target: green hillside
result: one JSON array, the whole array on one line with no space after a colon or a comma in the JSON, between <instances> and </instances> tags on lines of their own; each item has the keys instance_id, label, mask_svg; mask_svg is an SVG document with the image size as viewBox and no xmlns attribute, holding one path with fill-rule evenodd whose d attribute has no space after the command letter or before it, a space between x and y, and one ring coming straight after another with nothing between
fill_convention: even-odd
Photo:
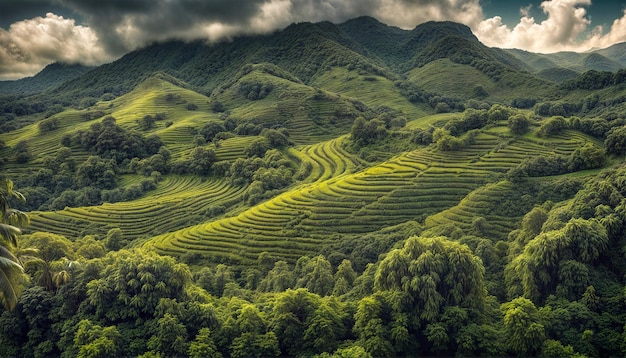
<instances>
[{"instance_id":1,"label":"green hillside","mask_svg":"<svg viewBox=\"0 0 626 358\"><path fill-rule=\"evenodd\" d=\"M294 24L272 34L240 37L224 43L177 42L154 44L66 81L45 78L38 93L0 97L0 356L156 356L229 357L268 356L319 357L488 356L599 357L625 355L626 229L626 72L619 69L619 48L588 54L543 55L487 48L462 24L430 22L406 31L364 16L338 25L327 22Z\"/></svg>"}]
</instances>

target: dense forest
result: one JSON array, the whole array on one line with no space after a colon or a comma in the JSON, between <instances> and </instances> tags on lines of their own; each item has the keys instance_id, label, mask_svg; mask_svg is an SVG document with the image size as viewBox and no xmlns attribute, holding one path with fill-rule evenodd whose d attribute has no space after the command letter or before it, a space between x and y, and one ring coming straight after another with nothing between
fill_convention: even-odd
<instances>
[{"instance_id":1,"label":"dense forest","mask_svg":"<svg viewBox=\"0 0 626 358\"><path fill-rule=\"evenodd\" d=\"M228 43L172 42L153 44L100 67L52 65L33 78L0 84L0 357L176 357L314 357L477 356L605 357L626 355L626 76L617 57L610 72L582 66L589 54L540 55L484 47L463 24L430 22L407 31L385 25L369 17L342 23L295 24L273 34L238 38ZM611 51L599 50L592 55L609 58Z\"/></svg>"}]
</instances>

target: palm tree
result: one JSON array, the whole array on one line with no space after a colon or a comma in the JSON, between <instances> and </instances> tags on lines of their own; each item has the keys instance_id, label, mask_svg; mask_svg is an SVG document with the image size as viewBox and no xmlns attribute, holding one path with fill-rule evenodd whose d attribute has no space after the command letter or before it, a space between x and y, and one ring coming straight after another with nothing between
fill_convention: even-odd
<instances>
[{"instance_id":1,"label":"palm tree","mask_svg":"<svg viewBox=\"0 0 626 358\"><path fill-rule=\"evenodd\" d=\"M9 206L9 201L12 197L22 201L26 200L21 193L13 190L13 181L2 178L0 181L0 300L6 309L13 309L16 304L24 283L27 279L22 263L12 252L17 246L17 239L21 232L18 226L24 226L28 224L29 220L26 214Z\"/></svg>"}]
</instances>

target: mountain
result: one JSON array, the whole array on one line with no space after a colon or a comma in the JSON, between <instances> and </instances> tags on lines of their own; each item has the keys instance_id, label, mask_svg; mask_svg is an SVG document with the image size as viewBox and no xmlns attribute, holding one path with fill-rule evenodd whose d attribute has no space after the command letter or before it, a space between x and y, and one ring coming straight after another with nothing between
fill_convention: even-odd
<instances>
[{"instance_id":1,"label":"mountain","mask_svg":"<svg viewBox=\"0 0 626 358\"><path fill-rule=\"evenodd\" d=\"M526 64L531 72L535 73L541 77L558 82L562 82L590 70L612 72L617 71L626 67L626 43L616 44L604 49L595 49L584 53L568 52L560 52L548 54L539 54L517 49L507 49L502 51L510 54Z\"/></svg>"},{"instance_id":2,"label":"mountain","mask_svg":"<svg viewBox=\"0 0 626 358\"><path fill-rule=\"evenodd\" d=\"M0 94L10 94L25 95L37 93L45 91L70 80L81 76L93 68L77 64L70 64L54 63L47 66L40 72L34 76L12 81L0 81Z\"/></svg>"},{"instance_id":3,"label":"mountain","mask_svg":"<svg viewBox=\"0 0 626 358\"><path fill-rule=\"evenodd\" d=\"M153 44L35 94L0 97L0 197L6 217L26 212L31 224L17 229L18 220L4 220L0 237L0 305L0 356L172 356L245 357L252 356L329 357L468 356L607 357L624 355L626 248L626 72L579 71L586 66L609 69L619 63L619 48L583 54L561 53L549 56L487 48L464 25L433 21L405 31L364 16L338 25L326 22L294 24L272 34L242 37L219 44L173 41ZM64 68L52 66L37 77L51 82Z\"/></svg>"},{"instance_id":4,"label":"mountain","mask_svg":"<svg viewBox=\"0 0 626 358\"><path fill-rule=\"evenodd\" d=\"M243 36L228 42L210 44L200 41L187 42L175 41L156 43L130 53L111 63L100 66L90 71L88 75L59 78L58 83L66 81L52 90L55 95L74 102L84 97L100 98L105 92L117 96L126 93L139 83L159 70L182 80L201 93L210 94L218 91L235 76L244 65L258 63L271 63L287 71L305 83L312 83L331 69L340 67L358 70L360 74L379 76L395 81L404 77L408 72L443 58L449 58L452 62L474 67L495 82L516 72L527 78L529 67L521 60L505 51L486 47L475 37L467 26L450 22L427 22L409 31L386 25L371 17L360 17L338 25L327 22L294 24L272 34L255 36ZM512 84L528 80L507 80Z\"/></svg>"}]
</instances>

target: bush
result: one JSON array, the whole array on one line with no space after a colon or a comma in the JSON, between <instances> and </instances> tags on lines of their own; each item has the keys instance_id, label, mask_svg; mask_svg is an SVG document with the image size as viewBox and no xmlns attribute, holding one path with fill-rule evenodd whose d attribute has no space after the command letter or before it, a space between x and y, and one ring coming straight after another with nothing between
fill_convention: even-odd
<instances>
[{"instance_id":1,"label":"bush","mask_svg":"<svg viewBox=\"0 0 626 358\"><path fill-rule=\"evenodd\" d=\"M225 111L225 109L224 105L220 102L216 100L212 101L210 107L211 111L212 111L216 113L220 113Z\"/></svg>"},{"instance_id":2,"label":"bush","mask_svg":"<svg viewBox=\"0 0 626 358\"><path fill-rule=\"evenodd\" d=\"M257 157L262 158L265 154L266 152L269 148L269 146L266 139L264 139L260 138L255 140L247 146L243 153L249 158L253 157Z\"/></svg>"},{"instance_id":3,"label":"bush","mask_svg":"<svg viewBox=\"0 0 626 358\"><path fill-rule=\"evenodd\" d=\"M622 155L626 153L626 127L616 127L609 131L605 140L605 147L607 152L619 155Z\"/></svg>"},{"instance_id":4,"label":"bush","mask_svg":"<svg viewBox=\"0 0 626 358\"><path fill-rule=\"evenodd\" d=\"M13 149L14 154L16 162L20 164L23 164L27 162L31 159L31 154L29 148L28 142L24 140L22 140L17 143Z\"/></svg>"},{"instance_id":5,"label":"bush","mask_svg":"<svg viewBox=\"0 0 626 358\"><path fill-rule=\"evenodd\" d=\"M43 133L52 131L59 128L60 124L60 122L58 118L51 118L53 119L49 119L39 122L38 125L39 130Z\"/></svg>"},{"instance_id":6,"label":"bush","mask_svg":"<svg viewBox=\"0 0 626 358\"><path fill-rule=\"evenodd\" d=\"M273 89L273 84L269 83L270 84L264 84L258 81L253 81L249 82L242 82L239 86L239 93L244 96L250 100L257 100L265 98Z\"/></svg>"},{"instance_id":7,"label":"bush","mask_svg":"<svg viewBox=\"0 0 626 358\"><path fill-rule=\"evenodd\" d=\"M555 135L561 132L567 128L567 123L562 116L557 116L544 120L536 135L543 137L547 137Z\"/></svg>"},{"instance_id":8,"label":"bush","mask_svg":"<svg viewBox=\"0 0 626 358\"><path fill-rule=\"evenodd\" d=\"M508 127L511 133L518 135L524 134L524 133L528 132L530 124L530 120L526 116L522 114L518 114L511 116L508 120Z\"/></svg>"}]
</instances>

